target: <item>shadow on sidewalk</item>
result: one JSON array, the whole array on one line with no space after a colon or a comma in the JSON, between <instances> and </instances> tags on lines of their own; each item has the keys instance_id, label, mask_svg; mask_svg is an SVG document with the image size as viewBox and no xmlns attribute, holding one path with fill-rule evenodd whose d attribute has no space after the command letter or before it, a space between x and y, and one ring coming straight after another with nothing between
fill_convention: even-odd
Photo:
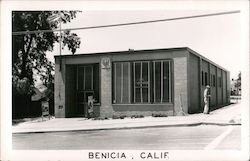
<instances>
[{"instance_id":1,"label":"shadow on sidewalk","mask_svg":"<svg viewBox=\"0 0 250 161\"><path fill-rule=\"evenodd\" d=\"M42 119L42 117L36 117L32 118L28 118L14 119L12 121L12 126L16 126L22 123L29 122L40 122L49 120L49 118L46 118ZM53 118L52 116L50 119Z\"/></svg>"},{"instance_id":2,"label":"shadow on sidewalk","mask_svg":"<svg viewBox=\"0 0 250 161\"><path fill-rule=\"evenodd\" d=\"M228 108L232 105L240 104L238 103L228 103L230 104L215 106L217 107L211 107L210 112L213 112L217 110L222 110Z\"/></svg>"}]
</instances>

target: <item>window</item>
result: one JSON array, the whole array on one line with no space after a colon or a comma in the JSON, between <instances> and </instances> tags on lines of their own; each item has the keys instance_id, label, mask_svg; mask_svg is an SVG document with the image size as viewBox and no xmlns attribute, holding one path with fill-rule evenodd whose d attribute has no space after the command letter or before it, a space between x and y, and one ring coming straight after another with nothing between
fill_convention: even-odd
<instances>
[{"instance_id":1,"label":"window","mask_svg":"<svg viewBox=\"0 0 250 161\"><path fill-rule=\"evenodd\" d=\"M141 103L150 102L150 69L149 62L134 62L133 65L133 70L134 70L133 74L134 82L133 80L134 98L134 102L137 103Z\"/></svg>"},{"instance_id":2,"label":"window","mask_svg":"<svg viewBox=\"0 0 250 161\"><path fill-rule=\"evenodd\" d=\"M154 97L153 102L158 103L167 102L171 102L171 69L170 65L171 65L169 61L154 61L153 64L153 99Z\"/></svg>"},{"instance_id":3,"label":"window","mask_svg":"<svg viewBox=\"0 0 250 161\"><path fill-rule=\"evenodd\" d=\"M172 91L171 78L172 80L171 71L171 60L160 60L158 61L146 61L124 62L115 62L113 65L113 103L121 104L132 103L162 103L171 102L172 98Z\"/></svg>"},{"instance_id":4,"label":"window","mask_svg":"<svg viewBox=\"0 0 250 161\"><path fill-rule=\"evenodd\" d=\"M202 70L202 86L204 86L204 72Z\"/></svg>"},{"instance_id":5,"label":"window","mask_svg":"<svg viewBox=\"0 0 250 161\"><path fill-rule=\"evenodd\" d=\"M130 91L131 87L130 72L130 63L128 62L124 62L120 63L114 63L114 69L113 67L114 74L113 81L114 87L113 92L114 97L113 102L116 103L130 103L131 98L130 100L131 95Z\"/></svg>"},{"instance_id":6,"label":"window","mask_svg":"<svg viewBox=\"0 0 250 161\"><path fill-rule=\"evenodd\" d=\"M209 82L208 73L203 71L202 71L201 75L202 73L202 83L201 81L202 86L210 85L208 84Z\"/></svg>"},{"instance_id":7,"label":"window","mask_svg":"<svg viewBox=\"0 0 250 161\"><path fill-rule=\"evenodd\" d=\"M208 74L209 73L205 72L205 85L204 83L205 86L208 85Z\"/></svg>"}]
</instances>

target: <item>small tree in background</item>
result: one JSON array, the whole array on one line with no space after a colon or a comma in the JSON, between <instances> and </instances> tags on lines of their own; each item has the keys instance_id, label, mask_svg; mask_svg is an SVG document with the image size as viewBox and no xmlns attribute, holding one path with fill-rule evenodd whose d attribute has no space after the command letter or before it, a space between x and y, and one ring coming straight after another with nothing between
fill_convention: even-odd
<instances>
[{"instance_id":1,"label":"small tree in background","mask_svg":"<svg viewBox=\"0 0 250 161\"><path fill-rule=\"evenodd\" d=\"M59 42L60 38L59 33L51 32L37 32L39 33L26 34L12 35L12 76L13 102L13 111L17 114L23 113L21 117L28 115L28 109L27 109L30 104L32 92L33 86L34 88L35 74L39 75L40 78L45 86L53 90L53 79L54 64L47 59L46 54L47 51L53 51L55 42ZM54 30L59 28L60 23L69 23L72 19L76 18L77 11L12 11L12 32L27 31ZM73 55L76 51L76 49L80 47L80 39L75 33L71 33L68 29L68 31L63 31L61 36L62 46L67 46Z\"/></svg>"},{"instance_id":2,"label":"small tree in background","mask_svg":"<svg viewBox=\"0 0 250 161\"><path fill-rule=\"evenodd\" d=\"M237 93L237 95L241 95L241 71L238 75L238 78L236 79L235 86Z\"/></svg>"},{"instance_id":3,"label":"small tree in background","mask_svg":"<svg viewBox=\"0 0 250 161\"><path fill-rule=\"evenodd\" d=\"M232 79L231 90L231 95L241 95L241 71L238 75L238 78L234 79Z\"/></svg>"}]
</instances>

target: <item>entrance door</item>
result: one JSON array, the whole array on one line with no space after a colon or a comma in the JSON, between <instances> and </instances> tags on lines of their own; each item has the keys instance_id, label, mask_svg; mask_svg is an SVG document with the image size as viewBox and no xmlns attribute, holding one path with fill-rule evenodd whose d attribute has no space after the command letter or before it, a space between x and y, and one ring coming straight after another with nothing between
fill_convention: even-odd
<instances>
[{"instance_id":1,"label":"entrance door","mask_svg":"<svg viewBox=\"0 0 250 161\"><path fill-rule=\"evenodd\" d=\"M77 93L78 111L78 115L82 116L87 117L87 113L88 109L87 104L88 100L88 96L93 96L94 99L98 101L99 91L99 70L98 65L94 64L90 64L92 65L82 65L77 67Z\"/></svg>"}]
</instances>

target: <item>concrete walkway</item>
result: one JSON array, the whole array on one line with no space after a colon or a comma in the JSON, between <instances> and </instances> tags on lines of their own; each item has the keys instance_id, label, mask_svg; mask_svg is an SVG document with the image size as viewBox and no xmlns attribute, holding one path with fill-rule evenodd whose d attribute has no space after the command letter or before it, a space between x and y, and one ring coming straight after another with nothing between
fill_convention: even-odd
<instances>
[{"instance_id":1,"label":"concrete walkway","mask_svg":"<svg viewBox=\"0 0 250 161\"><path fill-rule=\"evenodd\" d=\"M47 132L74 131L104 130L113 129L137 128L158 127L188 126L192 126L204 124L229 125L240 125L241 121L240 117L241 107L240 103L236 104L232 104L216 110L211 112L208 114L192 114L184 116L155 117L133 118L116 119L100 120L95 120L83 118L54 118L47 120L42 121L42 119L38 119L17 124L12 126L12 133L24 133Z\"/></svg>"}]
</instances>

